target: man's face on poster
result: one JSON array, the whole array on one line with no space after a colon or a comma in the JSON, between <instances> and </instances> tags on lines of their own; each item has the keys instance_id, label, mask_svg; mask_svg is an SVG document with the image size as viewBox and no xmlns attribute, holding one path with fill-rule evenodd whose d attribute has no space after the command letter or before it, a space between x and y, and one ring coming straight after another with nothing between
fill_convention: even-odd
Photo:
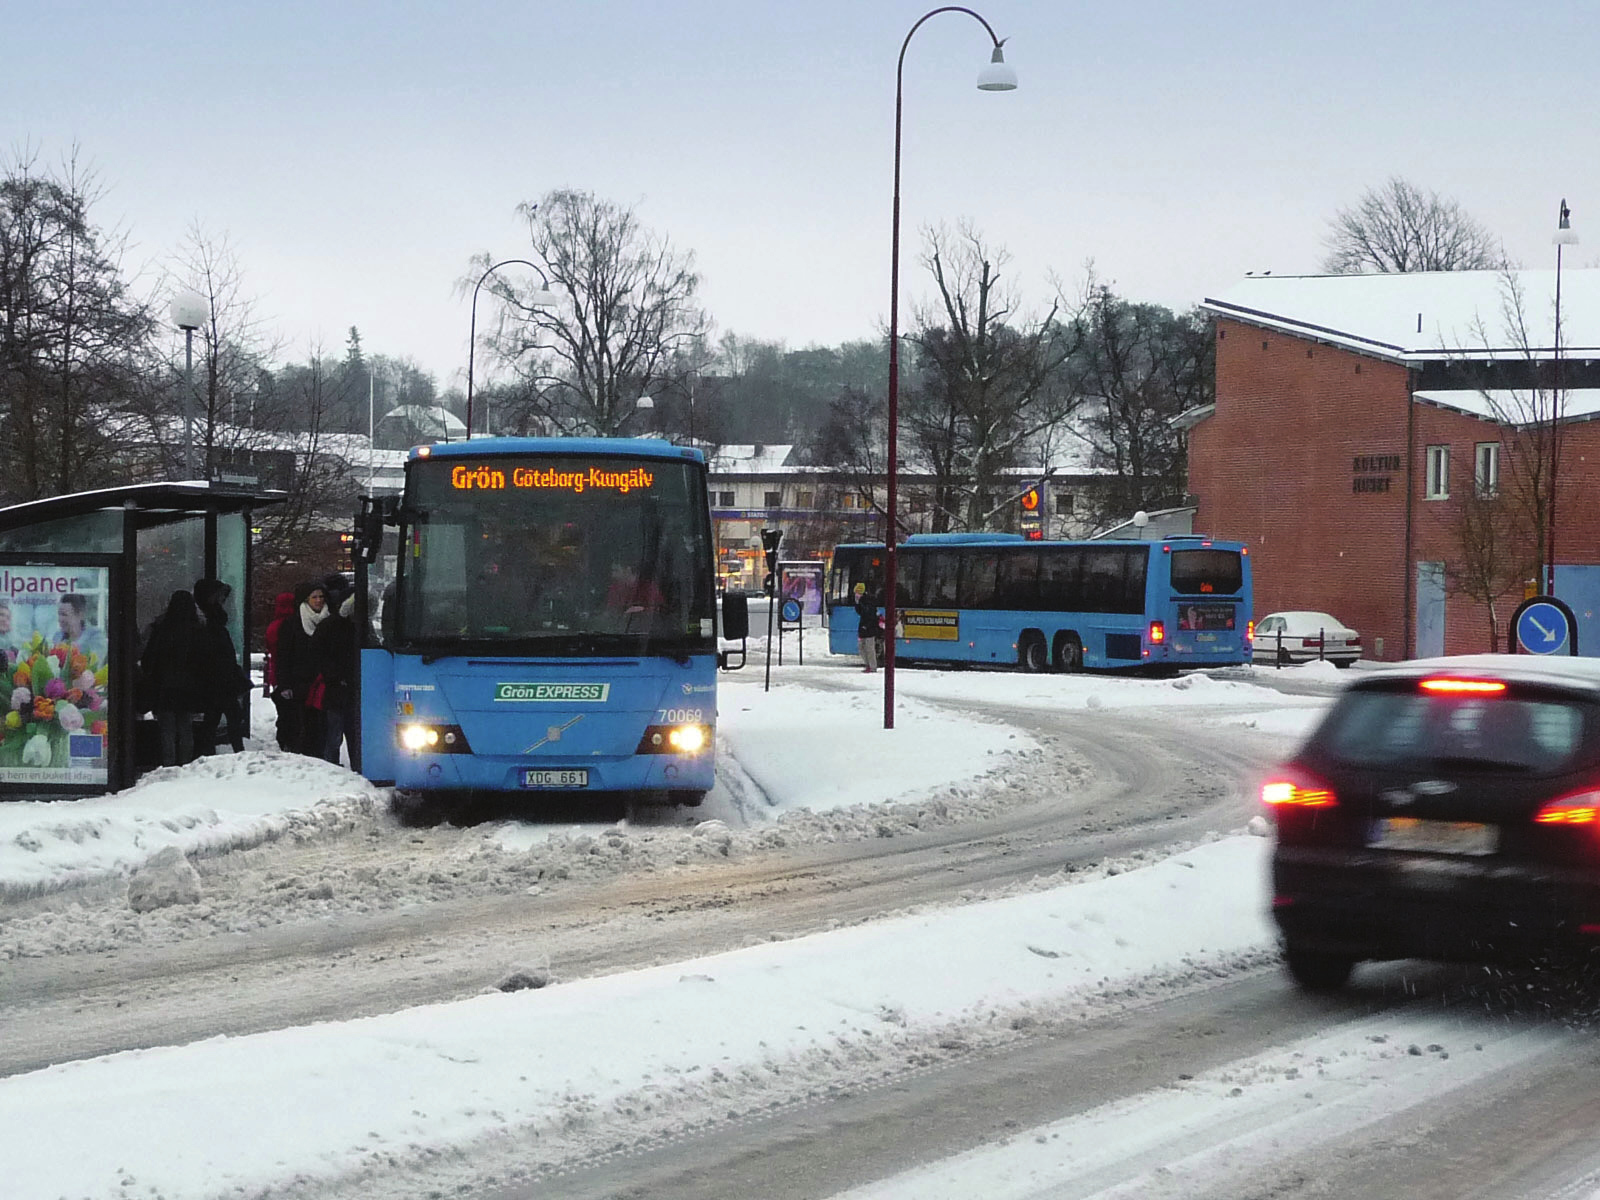
<instances>
[{"instance_id":1,"label":"man's face on poster","mask_svg":"<svg viewBox=\"0 0 1600 1200\"><path fill-rule=\"evenodd\" d=\"M63 634L69 639L75 639L81 636L84 628L84 618L71 603L63 601L58 606L58 623Z\"/></svg>"}]
</instances>

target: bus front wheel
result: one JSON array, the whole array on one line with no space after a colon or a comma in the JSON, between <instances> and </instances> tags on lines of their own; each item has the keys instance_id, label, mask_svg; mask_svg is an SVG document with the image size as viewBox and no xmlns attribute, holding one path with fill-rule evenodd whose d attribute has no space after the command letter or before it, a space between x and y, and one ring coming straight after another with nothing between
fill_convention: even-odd
<instances>
[{"instance_id":1,"label":"bus front wheel","mask_svg":"<svg viewBox=\"0 0 1600 1200\"><path fill-rule=\"evenodd\" d=\"M1041 673L1047 670L1049 663L1049 655L1042 633L1031 632L1024 634L1019 646L1019 664L1023 670L1029 673Z\"/></svg>"},{"instance_id":2,"label":"bus front wheel","mask_svg":"<svg viewBox=\"0 0 1600 1200\"><path fill-rule=\"evenodd\" d=\"M1083 670L1083 646L1076 634L1068 633L1057 636L1054 658L1056 670L1068 673L1077 673Z\"/></svg>"}]
</instances>

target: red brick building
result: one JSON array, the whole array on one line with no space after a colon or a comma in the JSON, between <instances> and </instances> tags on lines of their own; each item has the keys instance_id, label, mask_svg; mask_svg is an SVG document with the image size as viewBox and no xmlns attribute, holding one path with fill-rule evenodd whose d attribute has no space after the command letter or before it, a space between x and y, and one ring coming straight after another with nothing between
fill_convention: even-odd
<instances>
[{"instance_id":1,"label":"red brick building","mask_svg":"<svg viewBox=\"0 0 1600 1200\"><path fill-rule=\"evenodd\" d=\"M1391 658L1490 650L1490 605L1481 592L1507 587L1492 607L1500 635L1542 557L1526 497L1548 494L1550 445L1556 446L1555 531L1556 594L1576 612L1580 651L1600 654L1600 313L1600 269L1561 271L1560 354L1554 352L1556 271L1470 272L1367 276L1253 277L1204 304L1216 320L1216 401L1185 415L1196 530L1247 541L1253 554L1256 616L1283 609L1327 610L1362 632L1367 657ZM1514 573L1487 588L1471 580ZM1497 543L1484 536L1485 520L1501 531Z\"/></svg>"}]
</instances>

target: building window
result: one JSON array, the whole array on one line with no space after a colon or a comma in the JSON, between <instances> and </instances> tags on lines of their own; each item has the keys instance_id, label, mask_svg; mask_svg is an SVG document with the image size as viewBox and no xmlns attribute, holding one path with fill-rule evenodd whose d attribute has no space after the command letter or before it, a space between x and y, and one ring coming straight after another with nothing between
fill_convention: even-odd
<instances>
[{"instance_id":1,"label":"building window","mask_svg":"<svg viewBox=\"0 0 1600 1200\"><path fill-rule=\"evenodd\" d=\"M782 499L780 491L766 491L764 494L764 505L768 509L781 507Z\"/></svg>"},{"instance_id":2,"label":"building window","mask_svg":"<svg viewBox=\"0 0 1600 1200\"><path fill-rule=\"evenodd\" d=\"M1445 499L1449 497L1449 445L1435 445L1426 447L1425 499Z\"/></svg>"},{"instance_id":3,"label":"building window","mask_svg":"<svg viewBox=\"0 0 1600 1200\"><path fill-rule=\"evenodd\" d=\"M1494 498L1498 493L1499 474L1498 459L1499 443L1495 442L1477 443L1475 458L1475 482L1476 492L1479 498Z\"/></svg>"},{"instance_id":4,"label":"building window","mask_svg":"<svg viewBox=\"0 0 1600 1200\"><path fill-rule=\"evenodd\" d=\"M1057 514L1063 516L1072 514L1074 510L1074 495L1070 493L1054 493L1053 502Z\"/></svg>"},{"instance_id":5,"label":"building window","mask_svg":"<svg viewBox=\"0 0 1600 1200\"><path fill-rule=\"evenodd\" d=\"M725 507L733 507L735 504L735 495L734 491L728 490L721 490L716 493L718 506Z\"/></svg>"},{"instance_id":6,"label":"building window","mask_svg":"<svg viewBox=\"0 0 1600 1200\"><path fill-rule=\"evenodd\" d=\"M815 506L815 496L813 492L809 491L799 491L797 498L797 507L804 509L813 509Z\"/></svg>"}]
</instances>

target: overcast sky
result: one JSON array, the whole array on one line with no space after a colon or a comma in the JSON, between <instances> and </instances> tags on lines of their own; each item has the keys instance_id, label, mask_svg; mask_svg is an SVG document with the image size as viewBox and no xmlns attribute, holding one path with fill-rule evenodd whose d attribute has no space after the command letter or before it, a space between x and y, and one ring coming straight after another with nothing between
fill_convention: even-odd
<instances>
[{"instance_id":1,"label":"overcast sky","mask_svg":"<svg viewBox=\"0 0 1600 1200\"><path fill-rule=\"evenodd\" d=\"M260 307L298 356L315 337L336 351L354 324L370 352L411 356L446 388L464 381L471 299L457 287L474 253L521 256L528 246L513 209L554 187L577 187L635 207L644 223L695 254L716 328L803 347L877 335L887 322L896 55L927 0L562 0L178 5L147 0L10 5L0 106L12 158L31 146L50 165L76 146L109 190L94 216L130 234L128 265L148 281L194 223L233 242ZM1452 197L1496 232L1523 266L1554 266L1550 236L1562 196L1584 241L1567 264L1600 262L1600 178L1593 65L1600 50L1600 6L1589 0L1356 0L1314 7L1273 0L1121 0L1113 4L979 0L1021 78L1016 93L982 94L973 85L990 47L981 25L959 12L939 14L916 32L906 59L902 188L902 315L924 287L917 261L921 228L966 219L1012 255L1011 273L1030 305L1048 301L1052 275L1076 290L1088 260L1126 296L1185 309L1250 272L1307 273L1318 266L1329 216L1393 173Z\"/></svg>"}]
</instances>

